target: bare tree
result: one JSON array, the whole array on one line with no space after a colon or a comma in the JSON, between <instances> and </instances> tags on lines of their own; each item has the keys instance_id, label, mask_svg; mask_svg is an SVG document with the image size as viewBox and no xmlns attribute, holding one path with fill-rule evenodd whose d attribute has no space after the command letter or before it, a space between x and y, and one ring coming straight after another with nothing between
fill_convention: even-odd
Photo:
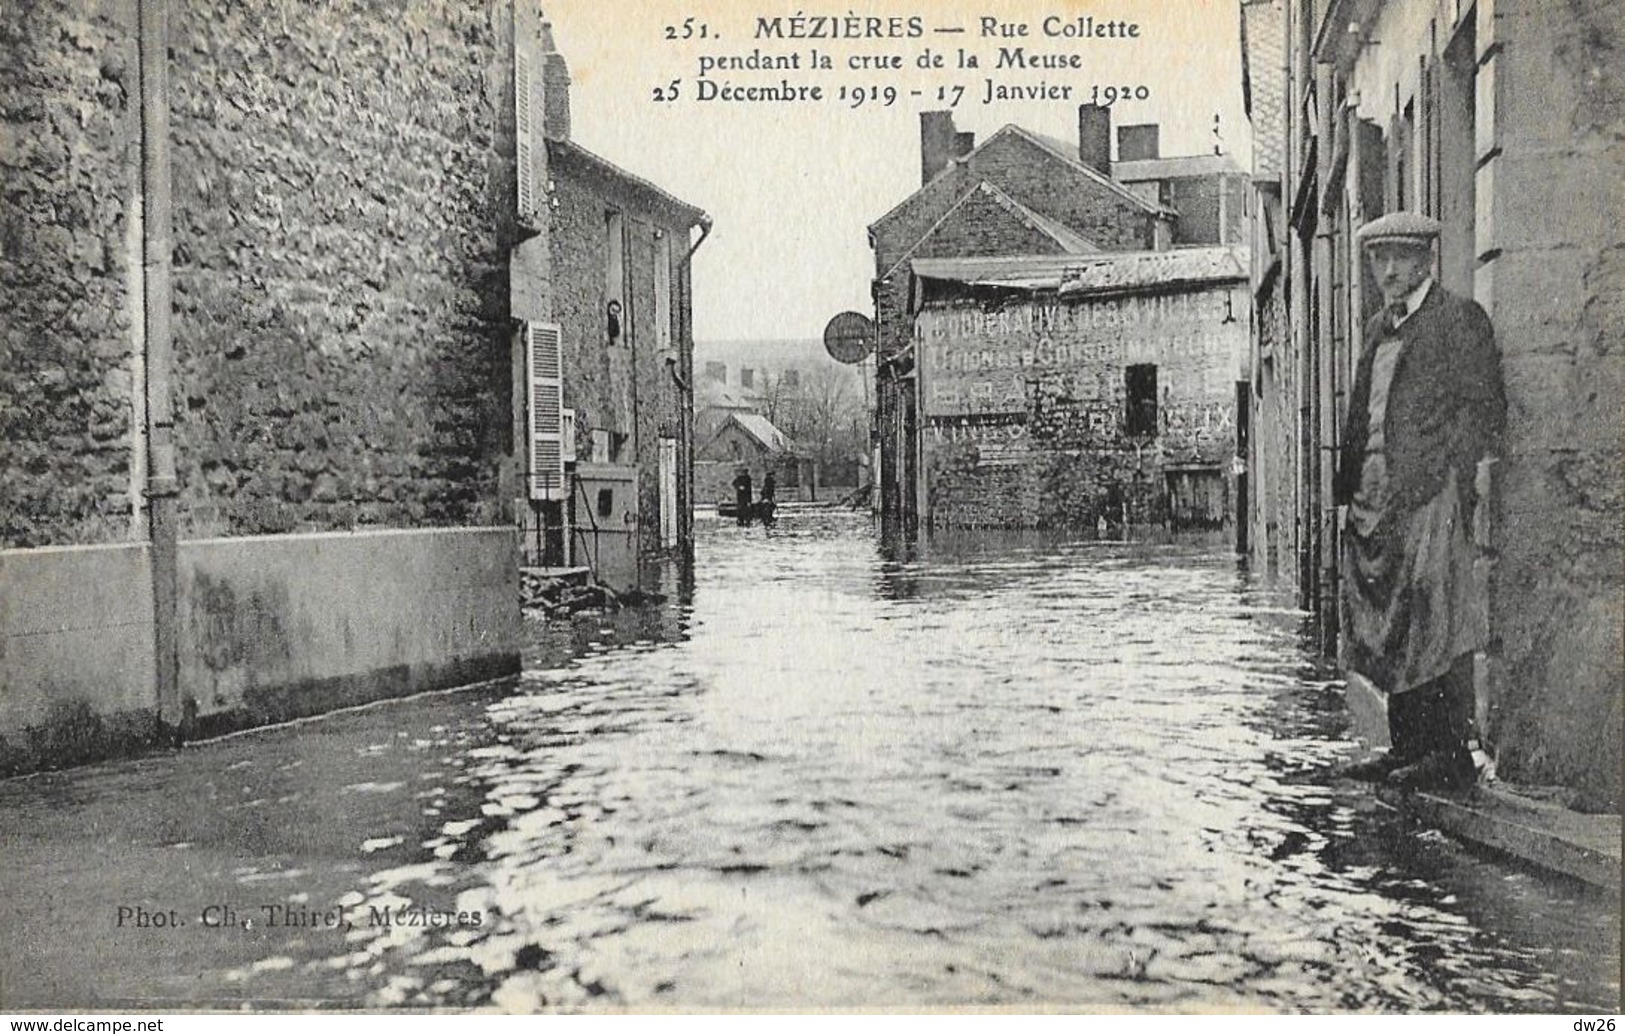
<instances>
[{"instance_id":1,"label":"bare tree","mask_svg":"<svg viewBox=\"0 0 1625 1034\"><path fill-rule=\"evenodd\" d=\"M867 446L867 416L858 373L854 368L820 365L809 370L776 372L763 378L761 388L762 414L798 443L801 449L817 461L821 478L844 482L855 474L855 465Z\"/></svg>"}]
</instances>

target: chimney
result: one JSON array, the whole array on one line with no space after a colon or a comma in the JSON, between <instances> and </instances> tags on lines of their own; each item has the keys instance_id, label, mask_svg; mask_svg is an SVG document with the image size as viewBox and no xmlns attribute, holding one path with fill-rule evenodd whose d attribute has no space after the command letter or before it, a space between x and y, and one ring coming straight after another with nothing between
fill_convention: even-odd
<instances>
[{"instance_id":1,"label":"chimney","mask_svg":"<svg viewBox=\"0 0 1625 1034\"><path fill-rule=\"evenodd\" d=\"M1135 161L1156 159L1160 157L1159 128L1157 124L1140 124L1120 127L1118 131L1118 161Z\"/></svg>"},{"instance_id":2,"label":"chimney","mask_svg":"<svg viewBox=\"0 0 1625 1034\"><path fill-rule=\"evenodd\" d=\"M556 50L550 23L544 22L541 28L542 35L543 125L545 136L550 139L566 140L570 138L571 123L570 106L570 77L565 57Z\"/></svg>"},{"instance_id":3,"label":"chimney","mask_svg":"<svg viewBox=\"0 0 1625 1034\"><path fill-rule=\"evenodd\" d=\"M948 111L927 111L920 114L921 161L922 185L929 182L945 169L953 158L959 156L960 138L972 135L958 133L955 128L952 113Z\"/></svg>"},{"instance_id":4,"label":"chimney","mask_svg":"<svg viewBox=\"0 0 1625 1034\"><path fill-rule=\"evenodd\" d=\"M1081 104L1078 109L1078 156L1081 163L1109 177L1111 173L1111 117L1109 107L1094 104Z\"/></svg>"}]
</instances>

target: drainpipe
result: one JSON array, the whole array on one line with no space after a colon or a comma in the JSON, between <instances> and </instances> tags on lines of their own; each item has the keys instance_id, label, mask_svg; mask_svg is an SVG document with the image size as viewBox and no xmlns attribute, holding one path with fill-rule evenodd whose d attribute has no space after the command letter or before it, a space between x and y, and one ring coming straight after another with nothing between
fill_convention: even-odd
<instances>
[{"instance_id":1,"label":"drainpipe","mask_svg":"<svg viewBox=\"0 0 1625 1034\"><path fill-rule=\"evenodd\" d=\"M713 224L709 216L703 215L698 224L701 231L700 236L695 240L679 262L675 272L680 276L689 269L694 254L710 234ZM671 365L672 378L687 397L692 395L691 385L684 377L681 371L679 362L674 361ZM692 305L690 300L690 310Z\"/></svg>"},{"instance_id":2,"label":"drainpipe","mask_svg":"<svg viewBox=\"0 0 1625 1034\"><path fill-rule=\"evenodd\" d=\"M684 414L679 426L679 462L682 472L681 484L686 486L686 506L679 510L679 547L686 559L692 562L694 533L693 517L694 505L694 434L695 408L692 361L693 351L693 296L692 257L712 231L713 222L709 215L701 213L698 223L701 233L677 264L672 279L686 318L680 320L683 336L678 341L679 355L671 365L671 374L683 396ZM682 369L681 350L686 342L690 366L686 378ZM686 565L679 565L679 571L690 571ZM691 571L682 575L684 581L691 577Z\"/></svg>"},{"instance_id":3,"label":"drainpipe","mask_svg":"<svg viewBox=\"0 0 1625 1034\"><path fill-rule=\"evenodd\" d=\"M141 189L143 217L142 245L147 461L146 488L154 610L155 678L160 735L179 738L184 730L178 680L177 482L171 380L173 352L171 321L171 258L172 246L168 79L167 74L168 0L138 0L140 99Z\"/></svg>"}]
</instances>

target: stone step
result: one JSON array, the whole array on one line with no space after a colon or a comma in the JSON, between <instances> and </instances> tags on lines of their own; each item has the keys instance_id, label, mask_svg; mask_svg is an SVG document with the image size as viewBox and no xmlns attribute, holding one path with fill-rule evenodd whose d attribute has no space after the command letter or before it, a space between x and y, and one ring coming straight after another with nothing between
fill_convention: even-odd
<instances>
[{"instance_id":1,"label":"stone step","mask_svg":"<svg viewBox=\"0 0 1625 1034\"><path fill-rule=\"evenodd\" d=\"M1413 818L1469 842L1488 847L1547 870L1562 873L1619 894L1621 884L1622 822L1618 814L1583 814L1556 804L1522 795L1510 784L1487 783L1459 792L1408 792L1388 787L1378 788L1379 798Z\"/></svg>"}]
</instances>

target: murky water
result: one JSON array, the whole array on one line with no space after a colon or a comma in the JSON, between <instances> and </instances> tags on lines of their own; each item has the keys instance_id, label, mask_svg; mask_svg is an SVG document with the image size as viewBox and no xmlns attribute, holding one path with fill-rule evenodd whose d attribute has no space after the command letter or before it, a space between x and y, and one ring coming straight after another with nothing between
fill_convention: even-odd
<instances>
[{"instance_id":1,"label":"murky water","mask_svg":"<svg viewBox=\"0 0 1625 1034\"><path fill-rule=\"evenodd\" d=\"M889 560L862 516L795 513L771 531L703 520L691 601L556 626L531 625L531 660L520 684L397 702L139 760L1 784L0 1003L35 1004L475 1005L504 1009L787 1007L1053 1003L1166 1009L1610 1011L1618 1003L1618 900L1473 853L1380 807L1366 788L1330 779L1329 768L1350 754L1339 690L1305 661L1293 613L1241 575L1224 546L1094 544L964 535Z\"/></svg>"}]
</instances>

